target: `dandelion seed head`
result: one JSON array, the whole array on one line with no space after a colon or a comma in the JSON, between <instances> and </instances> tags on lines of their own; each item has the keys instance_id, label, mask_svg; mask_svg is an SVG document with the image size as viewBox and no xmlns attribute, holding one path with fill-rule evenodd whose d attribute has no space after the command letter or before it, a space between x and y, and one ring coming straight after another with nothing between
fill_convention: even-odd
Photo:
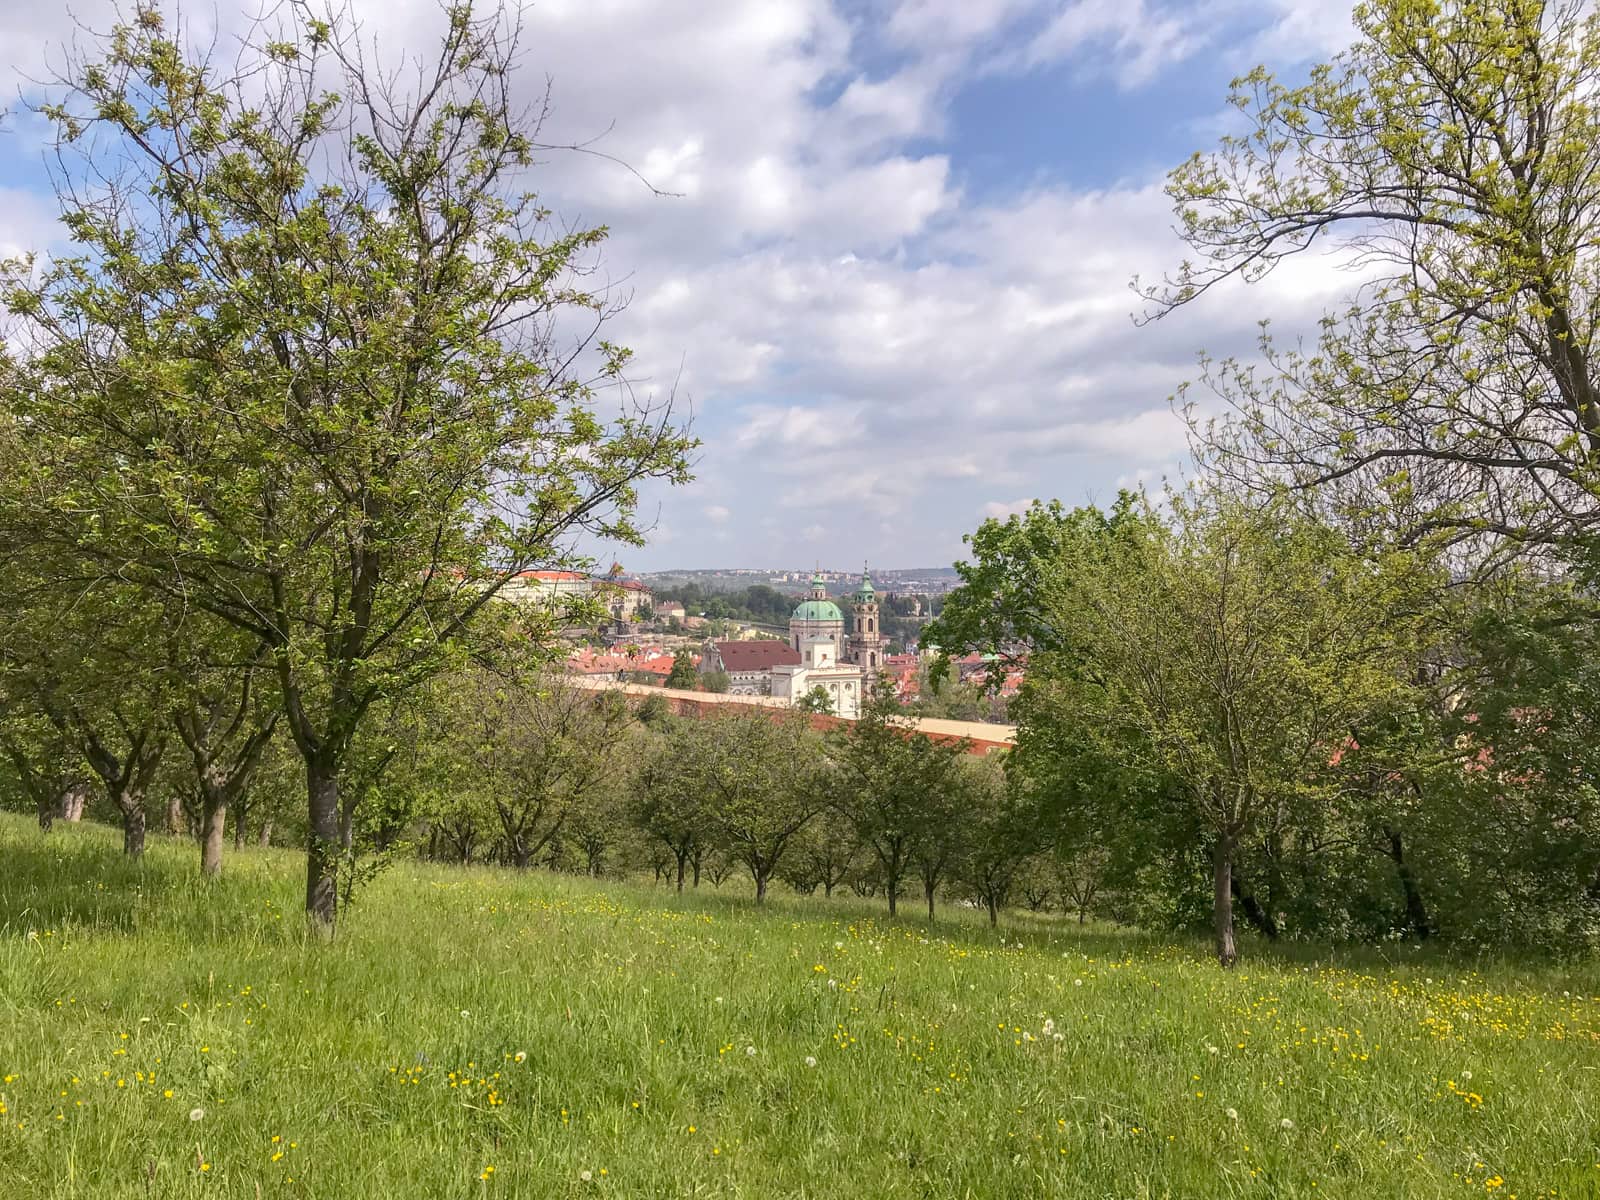
<instances>
[{"instance_id":1,"label":"dandelion seed head","mask_svg":"<svg viewBox=\"0 0 1600 1200\"><path fill-rule=\"evenodd\" d=\"M196 1107L189 1112L189 1119L193 1122L200 1121L205 1116L203 1108Z\"/></svg>"}]
</instances>

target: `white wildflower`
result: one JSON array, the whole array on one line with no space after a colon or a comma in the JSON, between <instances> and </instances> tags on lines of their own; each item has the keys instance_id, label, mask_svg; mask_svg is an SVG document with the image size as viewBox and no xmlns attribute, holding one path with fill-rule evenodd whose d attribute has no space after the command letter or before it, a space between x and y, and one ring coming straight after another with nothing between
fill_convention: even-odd
<instances>
[{"instance_id":1,"label":"white wildflower","mask_svg":"<svg viewBox=\"0 0 1600 1200\"><path fill-rule=\"evenodd\" d=\"M1217 1046L1208 1044L1206 1048L1208 1053L1212 1055L1216 1055L1219 1054L1219 1049Z\"/></svg>"},{"instance_id":2,"label":"white wildflower","mask_svg":"<svg viewBox=\"0 0 1600 1200\"><path fill-rule=\"evenodd\" d=\"M1236 1109L1230 1107L1225 1110L1225 1114L1230 1121L1239 1121L1239 1115Z\"/></svg>"},{"instance_id":3,"label":"white wildflower","mask_svg":"<svg viewBox=\"0 0 1600 1200\"><path fill-rule=\"evenodd\" d=\"M1055 1033L1055 1022L1050 1018L1046 1018L1042 1027L1042 1032L1047 1035Z\"/></svg>"},{"instance_id":4,"label":"white wildflower","mask_svg":"<svg viewBox=\"0 0 1600 1200\"><path fill-rule=\"evenodd\" d=\"M813 1056L808 1056L803 1060L807 1068L816 1068L818 1060Z\"/></svg>"},{"instance_id":5,"label":"white wildflower","mask_svg":"<svg viewBox=\"0 0 1600 1200\"><path fill-rule=\"evenodd\" d=\"M752 1045L748 1045L746 1049L746 1055L749 1057L754 1057L757 1053L757 1049Z\"/></svg>"},{"instance_id":6,"label":"white wildflower","mask_svg":"<svg viewBox=\"0 0 1600 1200\"><path fill-rule=\"evenodd\" d=\"M203 1109L198 1107L191 1110L189 1114L189 1119L193 1122L200 1121L205 1115Z\"/></svg>"},{"instance_id":7,"label":"white wildflower","mask_svg":"<svg viewBox=\"0 0 1600 1200\"><path fill-rule=\"evenodd\" d=\"M584 1183L588 1183L592 1181L593 1176L590 1170L585 1169L579 1172L579 1180Z\"/></svg>"},{"instance_id":8,"label":"white wildflower","mask_svg":"<svg viewBox=\"0 0 1600 1200\"><path fill-rule=\"evenodd\" d=\"M1079 987L1083 986L1083 982L1082 978L1076 978L1074 981L1074 986Z\"/></svg>"},{"instance_id":9,"label":"white wildflower","mask_svg":"<svg viewBox=\"0 0 1600 1200\"><path fill-rule=\"evenodd\" d=\"M1464 1070L1461 1074L1463 1081L1470 1081L1473 1077L1471 1070Z\"/></svg>"},{"instance_id":10,"label":"white wildflower","mask_svg":"<svg viewBox=\"0 0 1600 1200\"><path fill-rule=\"evenodd\" d=\"M1285 1131L1291 1131L1295 1128L1294 1123L1290 1118L1283 1118L1280 1122L1280 1128Z\"/></svg>"}]
</instances>

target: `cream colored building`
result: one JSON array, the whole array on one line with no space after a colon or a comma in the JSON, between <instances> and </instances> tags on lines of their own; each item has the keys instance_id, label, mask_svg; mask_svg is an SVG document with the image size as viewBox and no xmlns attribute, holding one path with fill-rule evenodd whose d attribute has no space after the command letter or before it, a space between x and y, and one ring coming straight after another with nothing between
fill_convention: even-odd
<instances>
[{"instance_id":1,"label":"cream colored building","mask_svg":"<svg viewBox=\"0 0 1600 1200\"><path fill-rule=\"evenodd\" d=\"M849 719L859 718L863 681L861 667L839 661L835 643L829 637L814 637L803 642L799 649L801 663L776 666L771 671L771 695L794 706L818 688L828 697L830 714Z\"/></svg>"}]
</instances>

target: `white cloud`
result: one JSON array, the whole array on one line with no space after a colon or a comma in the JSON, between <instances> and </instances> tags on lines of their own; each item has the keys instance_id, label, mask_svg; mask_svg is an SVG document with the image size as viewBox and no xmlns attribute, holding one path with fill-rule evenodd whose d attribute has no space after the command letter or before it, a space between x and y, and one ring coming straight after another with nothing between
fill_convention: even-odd
<instances>
[{"instance_id":1,"label":"white cloud","mask_svg":"<svg viewBox=\"0 0 1600 1200\"><path fill-rule=\"evenodd\" d=\"M1260 312L1306 322L1349 283L1316 258L1298 261L1241 300L1237 288L1143 330L1132 323L1131 275L1156 276L1180 257L1160 181L1140 174L1119 186L1075 187L1060 181L987 191L954 147L929 143L945 133L951 96L980 72L1067 69L1128 87L1145 85L1217 39L1224 22L1252 16L1260 43L1307 52L1341 36L1315 0L908 0L866 12L826 0L543 0L525 13L529 98L552 76L554 107L544 135L553 144L589 141L640 171L665 197L604 157L550 150L532 182L565 221L608 224L613 231L600 275L632 298L610 335L634 347L640 385L692 397L704 446L695 490L648 495L670 521L654 537L680 553L712 536L729 539L724 561L784 561L823 552L910 565L948 561L975 514L1017 503L989 497L1057 495L1071 503L1118 480L1156 477L1184 455L1183 429L1165 403L1199 348L1249 352ZM41 45L71 36L65 9L0 12L0 79L19 63L35 74ZM355 0L383 50L419 47L439 16L431 0ZM46 239L50 232L5 197L0 243ZM89 27L103 26L113 0L79 0L73 11Z\"/></svg>"},{"instance_id":2,"label":"white cloud","mask_svg":"<svg viewBox=\"0 0 1600 1200\"><path fill-rule=\"evenodd\" d=\"M1014 515L1019 515L1027 511L1036 501L1030 498L1024 498L1007 502L1003 501L990 501L981 506L978 514L985 519L1002 519Z\"/></svg>"}]
</instances>

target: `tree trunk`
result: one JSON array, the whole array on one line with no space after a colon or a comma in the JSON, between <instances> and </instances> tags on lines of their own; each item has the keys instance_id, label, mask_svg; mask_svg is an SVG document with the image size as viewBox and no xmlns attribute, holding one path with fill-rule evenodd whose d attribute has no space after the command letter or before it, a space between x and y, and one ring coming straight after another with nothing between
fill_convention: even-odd
<instances>
[{"instance_id":1,"label":"tree trunk","mask_svg":"<svg viewBox=\"0 0 1600 1200\"><path fill-rule=\"evenodd\" d=\"M146 825L146 816L141 798L140 802L126 802L120 806L123 812L124 834L124 851L126 855L137 858L143 855L145 847Z\"/></svg>"},{"instance_id":2,"label":"tree trunk","mask_svg":"<svg viewBox=\"0 0 1600 1200\"><path fill-rule=\"evenodd\" d=\"M306 911L311 919L325 931L331 932L337 915L337 873L341 836L338 769L335 764L307 760L307 772L309 829L307 847Z\"/></svg>"},{"instance_id":3,"label":"tree trunk","mask_svg":"<svg viewBox=\"0 0 1600 1200\"><path fill-rule=\"evenodd\" d=\"M831 899L835 885L832 882L825 879L823 884L825 899Z\"/></svg>"},{"instance_id":4,"label":"tree trunk","mask_svg":"<svg viewBox=\"0 0 1600 1200\"><path fill-rule=\"evenodd\" d=\"M928 919L931 923L935 918L935 900L936 884L928 883L925 882L925 891L928 913Z\"/></svg>"},{"instance_id":5,"label":"tree trunk","mask_svg":"<svg viewBox=\"0 0 1600 1200\"><path fill-rule=\"evenodd\" d=\"M892 921L896 916L897 910L898 879L894 879L889 881L886 889L888 893L888 911L889 917Z\"/></svg>"},{"instance_id":6,"label":"tree trunk","mask_svg":"<svg viewBox=\"0 0 1600 1200\"><path fill-rule=\"evenodd\" d=\"M768 879L763 875L758 873L754 875L756 888L756 894L755 899L758 904L764 903L766 895Z\"/></svg>"},{"instance_id":7,"label":"tree trunk","mask_svg":"<svg viewBox=\"0 0 1600 1200\"><path fill-rule=\"evenodd\" d=\"M168 801L166 813L166 833L172 836L185 836L188 832L187 821L184 813L182 799L175 793Z\"/></svg>"},{"instance_id":8,"label":"tree trunk","mask_svg":"<svg viewBox=\"0 0 1600 1200\"><path fill-rule=\"evenodd\" d=\"M51 831L55 817L55 804L53 799L46 794L41 792L38 796L36 804L38 824L41 831L47 833Z\"/></svg>"},{"instance_id":9,"label":"tree trunk","mask_svg":"<svg viewBox=\"0 0 1600 1200\"><path fill-rule=\"evenodd\" d=\"M679 895L683 894L685 883L685 869L687 858L687 853L681 853L676 855L677 874L676 877L676 890Z\"/></svg>"},{"instance_id":10,"label":"tree trunk","mask_svg":"<svg viewBox=\"0 0 1600 1200\"><path fill-rule=\"evenodd\" d=\"M1237 958L1232 909L1232 843L1229 837L1219 836L1213 851L1214 881L1214 925L1216 953L1220 964L1225 968L1233 966Z\"/></svg>"},{"instance_id":11,"label":"tree trunk","mask_svg":"<svg viewBox=\"0 0 1600 1200\"><path fill-rule=\"evenodd\" d=\"M242 850L245 844L247 831L246 826L246 815L248 804L241 799L237 806L234 828L234 844L236 852Z\"/></svg>"},{"instance_id":12,"label":"tree trunk","mask_svg":"<svg viewBox=\"0 0 1600 1200\"><path fill-rule=\"evenodd\" d=\"M985 897L990 927L994 929L997 925L997 904L993 893L991 892Z\"/></svg>"},{"instance_id":13,"label":"tree trunk","mask_svg":"<svg viewBox=\"0 0 1600 1200\"><path fill-rule=\"evenodd\" d=\"M64 790L60 798L59 807L59 818L69 822L77 822L81 821L87 798L88 789L83 783L74 783Z\"/></svg>"},{"instance_id":14,"label":"tree trunk","mask_svg":"<svg viewBox=\"0 0 1600 1200\"><path fill-rule=\"evenodd\" d=\"M207 798L204 802L201 854L201 869L204 876L214 878L220 875L228 809L226 803Z\"/></svg>"},{"instance_id":15,"label":"tree trunk","mask_svg":"<svg viewBox=\"0 0 1600 1200\"><path fill-rule=\"evenodd\" d=\"M258 847L265 848L270 846L273 821L269 818L262 821L258 831Z\"/></svg>"},{"instance_id":16,"label":"tree trunk","mask_svg":"<svg viewBox=\"0 0 1600 1200\"><path fill-rule=\"evenodd\" d=\"M1261 905L1252 891L1244 887L1235 873L1231 880L1231 888L1233 896L1238 902L1247 919L1254 928L1270 940L1276 940L1279 935L1279 930L1274 919Z\"/></svg>"},{"instance_id":17,"label":"tree trunk","mask_svg":"<svg viewBox=\"0 0 1600 1200\"><path fill-rule=\"evenodd\" d=\"M1398 831L1388 828L1385 832L1389 843L1389 855L1395 864L1405 903L1408 920L1418 940L1426 940L1433 932L1428 912L1413 870L1405 860L1402 838Z\"/></svg>"}]
</instances>

